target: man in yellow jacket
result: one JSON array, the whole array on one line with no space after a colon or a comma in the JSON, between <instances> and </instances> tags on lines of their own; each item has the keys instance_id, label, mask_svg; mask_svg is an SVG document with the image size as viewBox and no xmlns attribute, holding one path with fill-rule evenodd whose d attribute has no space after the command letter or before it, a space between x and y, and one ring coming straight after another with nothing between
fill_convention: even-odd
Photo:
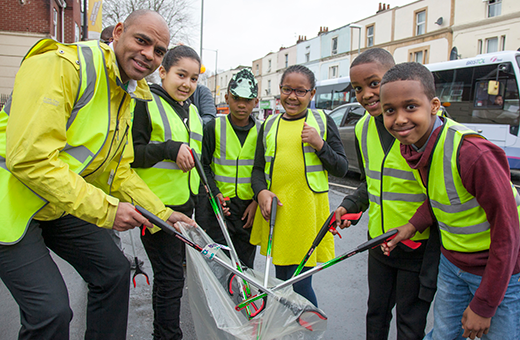
<instances>
[{"instance_id":1,"label":"man in yellow jacket","mask_svg":"<svg viewBox=\"0 0 520 340\"><path fill-rule=\"evenodd\" d=\"M130 107L132 99L151 100L151 94L144 78L159 66L169 44L168 25L158 13L147 10L133 12L123 23L117 23L113 33L114 41L110 46L94 41L66 45L47 39L38 42L27 54L17 75L11 99L0 113L0 276L20 307L21 322L20 339L68 339L72 312L69 306L67 290L59 271L49 254L48 248L70 263L89 285L86 339L126 339L130 274L129 263L102 228L124 231L143 224L148 227L153 226L134 209L133 204L143 206L171 224L181 221L194 224L192 220L165 207L130 167L133 156Z\"/></svg>"}]
</instances>

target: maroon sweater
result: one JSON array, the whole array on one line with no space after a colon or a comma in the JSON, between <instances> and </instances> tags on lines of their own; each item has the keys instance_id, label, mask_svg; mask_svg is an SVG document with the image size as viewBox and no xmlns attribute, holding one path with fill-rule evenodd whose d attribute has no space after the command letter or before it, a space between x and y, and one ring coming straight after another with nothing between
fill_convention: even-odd
<instances>
[{"instance_id":1,"label":"maroon sweater","mask_svg":"<svg viewBox=\"0 0 520 340\"><path fill-rule=\"evenodd\" d=\"M491 243L490 250L472 253L465 253L447 250L441 247L442 254L452 263L462 270L482 277L481 283L470 304L471 310L483 317L492 317L503 299L512 274L520 273L520 231L519 218L516 204L511 195L505 193L511 193L510 171L507 159L503 150L494 144L484 139L476 137L468 137L463 140L459 155L459 172L464 186L469 193L476 197L477 201L486 213L487 219L490 224L490 233ZM423 152L418 152L411 146L401 145L401 153L411 167L419 170L423 182L426 186L430 165L429 161L442 126L434 130ZM427 200L410 220L419 232L422 232L433 223L434 217Z\"/></svg>"}]
</instances>

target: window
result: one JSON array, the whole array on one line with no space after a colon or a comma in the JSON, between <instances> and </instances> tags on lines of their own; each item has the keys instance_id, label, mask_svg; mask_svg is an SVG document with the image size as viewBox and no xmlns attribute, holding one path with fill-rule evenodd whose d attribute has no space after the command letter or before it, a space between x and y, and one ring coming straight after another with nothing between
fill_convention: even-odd
<instances>
[{"instance_id":1,"label":"window","mask_svg":"<svg viewBox=\"0 0 520 340\"><path fill-rule=\"evenodd\" d=\"M421 35L426 33L426 10L421 10L423 11L416 12L415 23L416 21L416 29L415 31L416 35Z\"/></svg>"},{"instance_id":2,"label":"window","mask_svg":"<svg viewBox=\"0 0 520 340\"><path fill-rule=\"evenodd\" d=\"M339 108L330 113L330 118L332 118L335 123L337 127L341 127L342 125L347 108L348 107L341 107L343 108Z\"/></svg>"},{"instance_id":3,"label":"window","mask_svg":"<svg viewBox=\"0 0 520 340\"><path fill-rule=\"evenodd\" d=\"M285 68L289 67L288 66L288 54L285 54Z\"/></svg>"},{"instance_id":4,"label":"window","mask_svg":"<svg viewBox=\"0 0 520 340\"><path fill-rule=\"evenodd\" d=\"M409 61L417 62L423 64L427 64L429 59L428 51L430 46L428 45L429 46L425 46L410 50L409 51Z\"/></svg>"},{"instance_id":5,"label":"window","mask_svg":"<svg viewBox=\"0 0 520 340\"><path fill-rule=\"evenodd\" d=\"M502 35L500 41L500 49L501 51L505 51L505 42L506 36L504 35Z\"/></svg>"},{"instance_id":6,"label":"window","mask_svg":"<svg viewBox=\"0 0 520 340\"><path fill-rule=\"evenodd\" d=\"M435 80L436 90L436 96L442 102L450 102L448 110L453 119L460 123L504 124L518 127L518 120L520 116L518 109L520 103L518 89L515 79L512 64L508 62L502 64L506 70L498 70L496 65L482 65L457 69L432 72ZM499 83L498 94L489 94L489 81L496 81L498 79ZM497 102L497 96L501 97L502 103Z\"/></svg>"},{"instance_id":7,"label":"window","mask_svg":"<svg viewBox=\"0 0 520 340\"><path fill-rule=\"evenodd\" d=\"M374 25L373 25L366 27L366 46L369 47L373 46L374 44Z\"/></svg>"},{"instance_id":8,"label":"window","mask_svg":"<svg viewBox=\"0 0 520 340\"><path fill-rule=\"evenodd\" d=\"M482 54L483 48L483 43L482 39L480 39L478 40L477 49L477 54Z\"/></svg>"},{"instance_id":9,"label":"window","mask_svg":"<svg viewBox=\"0 0 520 340\"><path fill-rule=\"evenodd\" d=\"M268 61L268 68L267 72L271 72L271 67L272 63L270 58Z\"/></svg>"},{"instance_id":10,"label":"window","mask_svg":"<svg viewBox=\"0 0 520 340\"><path fill-rule=\"evenodd\" d=\"M488 3L488 15L487 15L489 18L501 15L501 1L503 0L489 0Z\"/></svg>"},{"instance_id":11,"label":"window","mask_svg":"<svg viewBox=\"0 0 520 340\"><path fill-rule=\"evenodd\" d=\"M338 77L338 65L333 66L329 67L329 79L333 79Z\"/></svg>"},{"instance_id":12,"label":"window","mask_svg":"<svg viewBox=\"0 0 520 340\"><path fill-rule=\"evenodd\" d=\"M305 55L305 62L309 62L310 60L310 52L307 52Z\"/></svg>"},{"instance_id":13,"label":"window","mask_svg":"<svg viewBox=\"0 0 520 340\"><path fill-rule=\"evenodd\" d=\"M271 80L268 80L267 85L266 94L269 95L271 94Z\"/></svg>"},{"instance_id":14,"label":"window","mask_svg":"<svg viewBox=\"0 0 520 340\"><path fill-rule=\"evenodd\" d=\"M256 76L258 76L260 74L259 69L259 64L256 64Z\"/></svg>"},{"instance_id":15,"label":"window","mask_svg":"<svg viewBox=\"0 0 520 340\"><path fill-rule=\"evenodd\" d=\"M486 39L486 53L490 53L497 52L498 50L498 38L496 37L492 38L490 38Z\"/></svg>"},{"instance_id":16,"label":"window","mask_svg":"<svg viewBox=\"0 0 520 340\"><path fill-rule=\"evenodd\" d=\"M419 52L414 52L413 61L419 63L423 63L423 51L417 51Z\"/></svg>"},{"instance_id":17,"label":"window","mask_svg":"<svg viewBox=\"0 0 520 340\"><path fill-rule=\"evenodd\" d=\"M331 43L331 55L333 55L337 54L338 48L338 37L333 37Z\"/></svg>"},{"instance_id":18,"label":"window","mask_svg":"<svg viewBox=\"0 0 520 340\"><path fill-rule=\"evenodd\" d=\"M58 14L56 9L54 7L52 10L52 21L53 25L52 32L52 37L57 38L58 24Z\"/></svg>"},{"instance_id":19,"label":"window","mask_svg":"<svg viewBox=\"0 0 520 340\"><path fill-rule=\"evenodd\" d=\"M80 37L81 32L80 28L76 22L75 24L75 34L74 41L76 42L81 40L81 35Z\"/></svg>"}]
</instances>

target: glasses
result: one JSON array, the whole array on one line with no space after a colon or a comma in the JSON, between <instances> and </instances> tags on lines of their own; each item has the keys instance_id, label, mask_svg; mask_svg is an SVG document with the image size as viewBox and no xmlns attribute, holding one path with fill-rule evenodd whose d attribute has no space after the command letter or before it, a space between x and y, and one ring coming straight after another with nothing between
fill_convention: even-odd
<instances>
[{"instance_id":1,"label":"glasses","mask_svg":"<svg viewBox=\"0 0 520 340\"><path fill-rule=\"evenodd\" d=\"M280 90L282 94L289 96L293 92L295 93L297 97L302 97L306 96L307 93L313 91L310 89L295 89L288 86L280 86Z\"/></svg>"}]
</instances>

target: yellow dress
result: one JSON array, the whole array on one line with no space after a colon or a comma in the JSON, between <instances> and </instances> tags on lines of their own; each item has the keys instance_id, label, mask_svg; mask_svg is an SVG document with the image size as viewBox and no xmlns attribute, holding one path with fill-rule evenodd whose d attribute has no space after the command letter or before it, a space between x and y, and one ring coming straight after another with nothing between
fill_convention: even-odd
<instances>
[{"instance_id":1,"label":"yellow dress","mask_svg":"<svg viewBox=\"0 0 520 340\"><path fill-rule=\"evenodd\" d=\"M277 195L283 206L278 206L273 238L272 257L274 265L298 265L304 257L321 227L330 214L329 207L328 193L315 193L310 190L306 180L301 137L304 119L288 120L281 119L276 140L277 146L273 169L271 191ZM253 245L261 245L261 254L266 255L269 231L269 222L264 220L258 207L253 225L250 241ZM326 262L334 257L334 240L332 234L328 232L305 266L316 266L317 262Z\"/></svg>"}]
</instances>

